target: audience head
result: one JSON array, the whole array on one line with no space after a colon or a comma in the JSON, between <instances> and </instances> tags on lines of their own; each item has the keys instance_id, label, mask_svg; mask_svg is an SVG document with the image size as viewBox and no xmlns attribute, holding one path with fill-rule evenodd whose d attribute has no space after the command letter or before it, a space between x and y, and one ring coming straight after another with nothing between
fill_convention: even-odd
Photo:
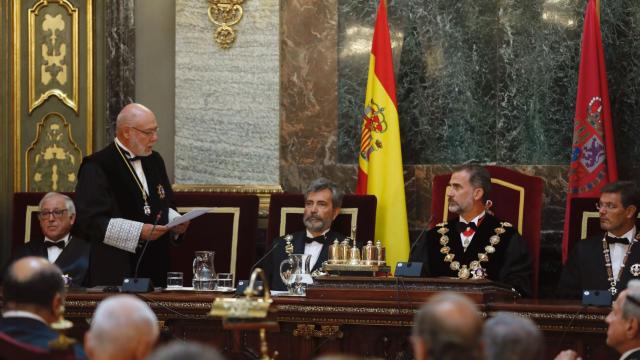
<instances>
[{"instance_id":1,"label":"audience head","mask_svg":"<svg viewBox=\"0 0 640 360\"><path fill-rule=\"evenodd\" d=\"M119 141L132 152L137 156L147 156L151 154L153 146L158 141L158 126L156 118L153 112L143 105L135 103L132 103L125 106L118 115L116 122L116 135Z\"/></svg>"},{"instance_id":2,"label":"audience head","mask_svg":"<svg viewBox=\"0 0 640 360\"><path fill-rule=\"evenodd\" d=\"M75 222L76 214L75 206L72 200L66 195L55 192L48 192L41 200L39 204L40 213L38 215L41 231L45 237L53 241L57 241L66 236L70 232L72 227Z\"/></svg>"},{"instance_id":3,"label":"audience head","mask_svg":"<svg viewBox=\"0 0 640 360\"><path fill-rule=\"evenodd\" d=\"M634 182L628 181L618 181L607 184L602 188L598 206L600 218L600 225L602 229L611 233L617 236L622 236L634 226L638 210L638 206L640 195L637 187Z\"/></svg>"},{"instance_id":4,"label":"audience head","mask_svg":"<svg viewBox=\"0 0 640 360\"><path fill-rule=\"evenodd\" d=\"M622 354L627 351L640 346L640 280L630 280L627 289L622 292L614 302L611 311L605 319L608 325L606 344Z\"/></svg>"},{"instance_id":5,"label":"audience head","mask_svg":"<svg viewBox=\"0 0 640 360\"><path fill-rule=\"evenodd\" d=\"M480 341L482 320L477 308L467 297L454 293L444 292L430 298L421 308L415 316L413 329L411 338L415 356L417 360L432 359L475 359L480 358Z\"/></svg>"},{"instance_id":6,"label":"audience head","mask_svg":"<svg viewBox=\"0 0 640 360\"><path fill-rule=\"evenodd\" d=\"M48 262L44 257L23 257L10 265L4 277L2 285L5 304L5 310L18 310L30 312L41 317L49 324L57 321L61 313L64 300L64 282L62 273L57 266Z\"/></svg>"},{"instance_id":7,"label":"audience head","mask_svg":"<svg viewBox=\"0 0 640 360\"><path fill-rule=\"evenodd\" d=\"M447 193L449 211L463 216L469 214L481 213L488 198L491 187L491 176L486 168L477 164L466 164L455 168L451 176Z\"/></svg>"},{"instance_id":8,"label":"audience head","mask_svg":"<svg viewBox=\"0 0 640 360\"><path fill-rule=\"evenodd\" d=\"M541 333L533 321L511 313L503 312L499 312L490 319L486 321L483 327L482 339L484 346L484 350L485 360L530 360L541 359L543 355L544 341Z\"/></svg>"},{"instance_id":9,"label":"audience head","mask_svg":"<svg viewBox=\"0 0 640 360\"><path fill-rule=\"evenodd\" d=\"M144 359L152 349L159 335L159 331L156 316L146 303L136 297L129 295L116 295L103 300L96 309L92 319L90 329L85 335L85 349L88 356L91 360L102 359Z\"/></svg>"},{"instance_id":10,"label":"audience head","mask_svg":"<svg viewBox=\"0 0 640 360\"><path fill-rule=\"evenodd\" d=\"M314 236L318 236L331 227L332 222L339 213L342 204L343 192L338 188L336 184L325 178L320 178L315 180L310 184L305 193L305 207L303 217L303 221L308 231Z\"/></svg>"},{"instance_id":11,"label":"audience head","mask_svg":"<svg viewBox=\"0 0 640 360\"><path fill-rule=\"evenodd\" d=\"M223 360L224 358L216 349L210 346L193 342L186 342L178 340L157 348L146 360Z\"/></svg>"}]
</instances>

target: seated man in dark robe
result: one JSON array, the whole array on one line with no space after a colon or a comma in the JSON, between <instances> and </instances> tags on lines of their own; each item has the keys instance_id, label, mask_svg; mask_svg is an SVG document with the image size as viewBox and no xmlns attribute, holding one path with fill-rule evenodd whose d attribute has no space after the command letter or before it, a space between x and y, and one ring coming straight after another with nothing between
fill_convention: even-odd
<instances>
[{"instance_id":1,"label":"seated man in dark robe","mask_svg":"<svg viewBox=\"0 0 640 360\"><path fill-rule=\"evenodd\" d=\"M40 211L38 217L43 238L32 239L16 252L16 258L27 256L42 256L58 266L65 275L69 276L72 285L77 286L83 285L89 262L89 244L81 238L69 234L75 221L76 213L74 203L68 196L54 192L48 192L41 200L39 205Z\"/></svg>"},{"instance_id":2,"label":"seated man in dark robe","mask_svg":"<svg viewBox=\"0 0 640 360\"><path fill-rule=\"evenodd\" d=\"M283 260L287 259L289 254L307 254L311 256L310 265L310 271L312 272L320 268L323 262L328 259L328 247L336 240L340 241L344 240L345 236L330 229L333 221L339 213L342 204L343 192L332 182L324 178L319 178L311 183L305 193L305 204L303 220L306 230L275 239L271 254L262 262L271 289L283 291L288 289L280 277L280 265Z\"/></svg>"},{"instance_id":3,"label":"seated man in dark robe","mask_svg":"<svg viewBox=\"0 0 640 360\"><path fill-rule=\"evenodd\" d=\"M4 302L3 315L0 319L0 331L19 342L27 344L40 349L51 350L50 343L58 338L59 334L51 328L50 324L58 321L63 309L64 297L64 281L60 269L41 257L23 257L10 265L2 283ZM73 348L76 359L87 359L86 355L80 344L76 343Z\"/></svg>"},{"instance_id":4,"label":"seated man in dark robe","mask_svg":"<svg viewBox=\"0 0 640 360\"><path fill-rule=\"evenodd\" d=\"M600 218L600 226L604 233L601 233L576 243L563 269L558 288L558 292L562 297L571 298L579 298L584 290L607 290L614 295L626 288L628 281L632 279L640 279L640 245L637 238L637 232L635 224L640 198L636 184L629 181L618 181L606 185L602 188L600 197L597 205Z\"/></svg>"},{"instance_id":5,"label":"seated man in dark robe","mask_svg":"<svg viewBox=\"0 0 640 360\"><path fill-rule=\"evenodd\" d=\"M491 179L489 172L483 166L469 163L458 168L452 173L447 194L449 211L458 214L459 218L446 223L442 223L429 230L423 239L419 239L410 255L410 261L423 262L423 276L434 277L444 276L463 279L476 278L485 278L509 285L524 296L531 296L532 262L526 244L511 224L500 220L485 210L485 206L490 191Z\"/></svg>"}]
</instances>

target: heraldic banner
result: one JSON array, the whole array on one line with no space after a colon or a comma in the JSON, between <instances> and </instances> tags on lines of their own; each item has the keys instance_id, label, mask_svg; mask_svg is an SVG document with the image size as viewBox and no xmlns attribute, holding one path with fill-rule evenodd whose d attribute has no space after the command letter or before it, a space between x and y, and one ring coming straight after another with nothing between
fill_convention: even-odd
<instances>
[{"instance_id":1,"label":"heraldic banner","mask_svg":"<svg viewBox=\"0 0 640 360\"><path fill-rule=\"evenodd\" d=\"M406 261L408 257L409 243L399 125L393 64L391 46L385 1L381 0L378 7L371 52L361 137L359 160L357 194L374 194L377 198L377 210L375 236L386 248L387 262L393 269L398 261Z\"/></svg>"},{"instance_id":2,"label":"heraldic banner","mask_svg":"<svg viewBox=\"0 0 640 360\"><path fill-rule=\"evenodd\" d=\"M601 188L609 182L618 180L614 139L606 72L599 17L598 18L596 0L589 0L586 8L582 38L574 126L572 151L568 182L569 186L567 197L562 247L563 263L567 258L571 242L578 239L568 239L571 199L582 197L599 197Z\"/></svg>"}]
</instances>

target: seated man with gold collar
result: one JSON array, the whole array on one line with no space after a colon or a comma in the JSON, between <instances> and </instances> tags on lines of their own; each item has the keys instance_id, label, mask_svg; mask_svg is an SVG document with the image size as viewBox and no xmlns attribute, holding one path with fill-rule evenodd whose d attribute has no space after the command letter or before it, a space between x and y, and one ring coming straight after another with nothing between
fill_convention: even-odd
<instances>
[{"instance_id":1,"label":"seated man with gold collar","mask_svg":"<svg viewBox=\"0 0 640 360\"><path fill-rule=\"evenodd\" d=\"M456 168L452 174L447 192L449 211L459 215L459 219L437 225L428 231L424 239L419 239L410 255L410 261L423 263L422 276L433 277L444 276L464 279L473 278L485 278L510 285L523 296L531 296L532 262L526 244L510 223L503 222L485 210L485 204L488 199L492 179L487 169L477 164L467 164Z\"/></svg>"}]
</instances>

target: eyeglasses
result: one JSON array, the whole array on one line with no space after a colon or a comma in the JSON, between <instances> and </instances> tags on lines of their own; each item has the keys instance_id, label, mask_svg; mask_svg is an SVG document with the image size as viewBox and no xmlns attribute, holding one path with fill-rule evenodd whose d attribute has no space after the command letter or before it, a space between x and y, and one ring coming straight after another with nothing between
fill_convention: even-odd
<instances>
[{"instance_id":1,"label":"eyeglasses","mask_svg":"<svg viewBox=\"0 0 640 360\"><path fill-rule=\"evenodd\" d=\"M608 211L615 210L619 207L615 204L611 203L606 203L596 202L596 209L599 211L603 209Z\"/></svg>"},{"instance_id":2,"label":"eyeglasses","mask_svg":"<svg viewBox=\"0 0 640 360\"><path fill-rule=\"evenodd\" d=\"M139 129L135 127L131 126L131 128L132 128L146 136L150 137L158 134L159 128L149 130L145 130Z\"/></svg>"},{"instance_id":3,"label":"eyeglasses","mask_svg":"<svg viewBox=\"0 0 640 360\"><path fill-rule=\"evenodd\" d=\"M53 209L55 210L47 211L41 211L38 215L39 218L44 220L45 219L49 219L49 218L52 214L54 218L57 219L61 218L63 215L67 210L68 209Z\"/></svg>"}]
</instances>

